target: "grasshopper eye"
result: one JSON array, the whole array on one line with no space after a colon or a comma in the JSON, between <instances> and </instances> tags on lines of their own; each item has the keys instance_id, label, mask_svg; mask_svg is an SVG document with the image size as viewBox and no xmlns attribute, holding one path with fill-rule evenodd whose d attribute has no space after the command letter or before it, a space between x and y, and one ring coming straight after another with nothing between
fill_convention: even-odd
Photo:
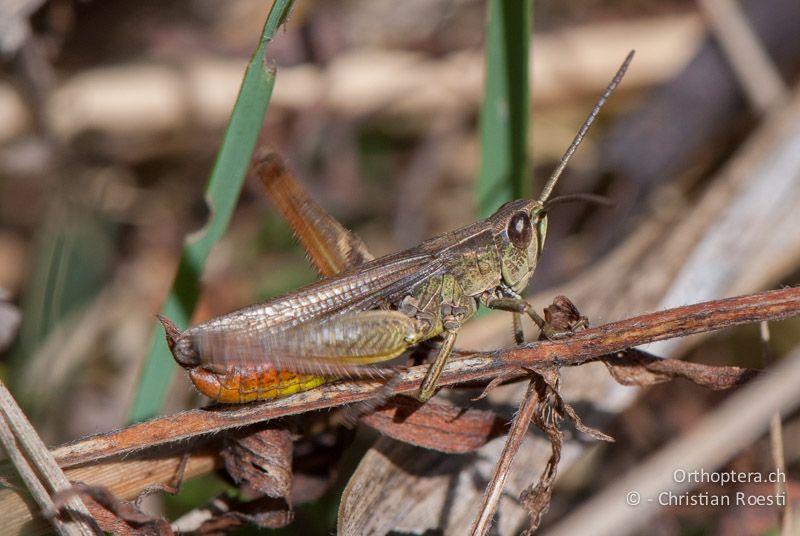
<instances>
[{"instance_id":1,"label":"grasshopper eye","mask_svg":"<svg viewBox=\"0 0 800 536\"><path fill-rule=\"evenodd\" d=\"M511 217L507 229L507 234L510 241L514 247L521 250L527 248L532 239L533 232L530 218L526 212L518 212Z\"/></svg>"}]
</instances>

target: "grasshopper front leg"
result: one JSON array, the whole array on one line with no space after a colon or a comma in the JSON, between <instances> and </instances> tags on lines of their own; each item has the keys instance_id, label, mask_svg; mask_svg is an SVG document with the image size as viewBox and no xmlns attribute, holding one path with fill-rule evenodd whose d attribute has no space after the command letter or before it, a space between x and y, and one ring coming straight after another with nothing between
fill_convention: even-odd
<instances>
[{"instance_id":1,"label":"grasshopper front leg","mask_svg":"<svg viewBox=\"0 0 800 536\"><path fill-rule=\"evenodd\" d=\"M548 323L534 310L533 306L522 298L512 297L490 297L483 302L490 309L506 311L514 313L515 342L519 343L523 342L519 319L519 315L524 314L528 315L539 328L546 338L552 340L562 339L572 334L572 330L556 330Z\"/></svg>"}]
</instances>

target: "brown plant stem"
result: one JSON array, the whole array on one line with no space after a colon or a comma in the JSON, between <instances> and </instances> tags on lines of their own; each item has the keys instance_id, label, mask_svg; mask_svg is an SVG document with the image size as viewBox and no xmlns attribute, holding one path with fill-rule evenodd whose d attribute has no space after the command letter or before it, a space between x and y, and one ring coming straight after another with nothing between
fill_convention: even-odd
<instances>
[{"instance_id":1,"label":"brown plant stem","mask_svg":"<svg viewBox=\"0 0 800 536\"><path fill-rule=\"evenodd\" d=\"M565 340L539 342L486 353L467 353L447 363L439 382L441 386L477 380L485 380L514 371L522 367L534 367L540 362L555 363L561 366L576 366L594 358L651 342L767 320L774 321L800 315L800 288L787 288L733 298L705 302L643 315L582 331ZM345 381L322 386L307 392L263 403L239 407L221 406L192 410L158 418L63 446L53 451L58 461L66 467L192 438L279 417L349 404L370 398L383 385L375 381ZM418 389L428 367L424 364L401 373L392 394L412 392Z\"/></svg>"},{"instance_id":2,"label":"brown plant stem","mask_svg":"<svg viewBox=\"0 0 800 536\"><path fill-rule=\"evenodd\" d=\"M495 513L514 457L526 435L539 400L536 388L536 379L531 379L518 411L514 417L499 460L493 471L491 478L484 493L479 510L479 516L475 519L471 531L472 536L487 534Z\"/></svg>"},{"instance_id":3,"label":"brown plant stem","mask_svg":"<svg viewBox=\"0 0 800 536\"><path fill-rule=\"evenodd\" d=\"M79 479L96 486L119 481L119 474L130 475L125 481L141 490L144 486L136 483L144 480L169 482L184 453L193 452L186 471L187 477L209 471L219 461L214 452L215 433L279 417L366 400L383 387L380 382L351 380L324 385L311 391L268 402L238 407L222 406L193 410L158 418L123 429L93 436L53 449L52 454L71 480ZM788 288L734 298L707 302L644 315L582 331L568 339L535 343L487 353L462 353L446 365L439 384L446 385L480 380L485 382L500 376L510 377L522 367L536 369L544 365L573 366L635 346L655 341L767 320L776 321L800 315L800 288ZM30 521L31 514L16 489L0 490L0 518L19 528ZM393 393L417 391L428 366L420 366L401 372ZM646 369L659 372L652 362L645 363ZM120 494L135 497L137 491L130 489ZM131 453L146 449L146 453L131 457ZM11 470L7 468L0 475L9 475ZM726 386L732 379L723 379Z\"/></svg>"},{"instance_id":4,"label":"brown plant stem","mask_svg":"<svg viewBox=\"0 0 800 536\"><path fill-rule=\"evenodd\" d=\"M780 412L776 412L770 419L769 436L771 452L776 474L786 475L786 465L783 441L783 429ZM770 330L767 322L763 321L759 324L762 347L762 363L765 368L770 366L774 362L770 345ZM792 510L791 503L787 501L779 510L779 535L787 536L791 533L792 517ZM784 478L777 478L774 487L776 496L780 495L787 496L787 485Z\"/></svg>"}]
</instances>

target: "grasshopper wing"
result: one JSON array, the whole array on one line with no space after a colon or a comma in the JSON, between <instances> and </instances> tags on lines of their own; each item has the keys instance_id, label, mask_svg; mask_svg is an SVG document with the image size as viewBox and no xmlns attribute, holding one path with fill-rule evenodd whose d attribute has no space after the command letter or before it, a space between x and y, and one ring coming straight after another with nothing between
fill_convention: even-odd
<instances>
[{"instance_id":1,"label":"grasshopper wing","mask_svg":"<svg viewBox=\"0 0 800 536\"><path fill-rule=\"evenodd\" d=\"M277 333L224 331L207 331L191 334L191 344L203 358L203 362L221 370L233 367L244 369L268 366L281 370L332 377L367 377L386 376L369 365L390 360L398 356L415 340L416 328L414 320L399 312L387 310L371 310L350 312L320 321L312 321Z\"/></svg>"},{"instance_id":2,"label":"grasshopper wing","mask_svg":"<svg viewBox=\"0 0 800 536\"><path fill-rule=\"evenodd\" d=\"M276 333L239 332L209 330L181 335L172 323L163 318L169 344L178 361L188 369L190 379L201 393L221 403L239 403L272 399L307 390L337 378L385 379L396 375L395 369L375 367L372 363L388 360L402 353L416 334L414 321L400 312L385 310L350 312L320 321L314 321ZM187 347L203 358L198 363L191 363L184 361Z\"/></svg>"},{"instance_id":3,"label":"grasshopper wing","mask_svg":"<svg viewBox=\"0 0 800 536\"><path fill-rule=\"evenodd\" d=\"M325 279L286 295L227 314L173 335L169 344L178 363L188 367L203 365L224 369L233 366L268 364L293 370L326 373L325 367L335 365L356 365L385 361L401 353L416 336L413 320L396 311L382 310L372 311L395 301L415 285L442 271L442 263L429 255L402 253L376 260L336 278Z\"/></svg>"}]
</instances>

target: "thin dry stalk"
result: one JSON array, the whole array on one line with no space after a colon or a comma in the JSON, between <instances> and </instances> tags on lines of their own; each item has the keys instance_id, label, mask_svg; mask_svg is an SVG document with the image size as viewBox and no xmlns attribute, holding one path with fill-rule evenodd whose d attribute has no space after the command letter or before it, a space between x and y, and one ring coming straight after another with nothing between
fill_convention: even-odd
<instances>
[{"instance_id":1,"label":"thin dry stalk","mask_svg":"<svg viewBox=\"0 0 800 536\"><path fill-rule=\"evenodd\" d=\"M783 431L780 413L775 412L771 418L769 431L771 451L776 473L780 475L786 475L786 466L783 442ZM763 320L760 324L760 336L762 344L762 359L763 365L766 369L773 364L773 358L770 346L770 337L769 324ZM779 517L780 535L788 536L791 527L792 519L791 503L787 501L785 505L779 510ZM786 496L787 490L785 478L777 478L775 485L775 494Z\"/></svg>"},{"instance_id":2,"label":"thin dry stalk","mask_svg":"<svg viewBox=\"0 0 800 536\"><path fill-rule=\"evenodd\" d=\"M50 494L62 490L69 489L71 485L52 455L38 436L4 384L0 382L0 439L6 452L14 464L23 481L42 510L54 514L53 502ZM54 515L51 522L57 533L65 535L92 535L99 531L98 527L92 525L93 518L84 504L77 496L67 502L69 522L64 522Z\"/></svg>"},{"instance_id":3,"label":"thin dry stalk","mask_svg":"<svg viewBox=\"0 0 800 536\"><path fill-rule=\"evenodd\" d=\"M62 466L72 471L96 470L97 479L84 478L92 486L109 486L119 483L120 474L145 475L151 480L170 482L183 452L195 452L203 443L186 440L194 438L212 442L218 438L215 433L279 417L366 400L383 387L378 381L346 381L322 386L311 391L266 403L234 408L221 406L184 412L155 419L120 430L92 437L54 449L53 454ZM574 366L627 348L660 340L770 319L777 320L800 315L800 288L790 288L682 307L645 315L583 331L566 340L542 342L488 353L463 353L446 365L440 383L444 385L474 381L488 381L497 376L508 376L523 367L534 369L546 365ZM13 518L15 527L30 521L30 514L16 490L0 490L0 524L7 527L7 521ZM428 366L419 366L401 373L392 393L417 392ZM215 465L214 457L207 454L190 458L186 475L195 475ZM132 459L131 453L146 450L142 460ZM135 489L124 493L135 495Z\"/></svg>"},{"instance_id":4,"label":"thin dry stalk","mask_svg":"<svg viewBox=\"0 0 800 536\"><path fill-rule=\"evenodd\" d=\"M526 435L539 400L536 388L537 381L531 378L518 411L513 420L501 454L499 460L494 469L490 480L484 493L479 510L479 514L473 524L471 531L472 536L487 534L498 505L514 457Z\"/></svg>"},{"instance_id":5,"label":"thin dry stalk","mask_svg":"<svg viewBox=\"0 0 800 536\"><path fill-rule=\"evenodd\" d=\"M0 419L0 443L19 474L21 479L38 506L43 511L53 511L54 509L52 500L47 490L41 482L39 481L35 472L19 449L15 439L13 433L4 419ZM55 517L52 521L53 528L60 535L71 535L75 532L67 526L68 524Z\"/></svg>"},{"instance_id":6,"label":"thin dry stalk","mask_svg":"<svg viewBox=\"0 0 800 536\"><path fill-rule=\"evenodd\" d=\"M540 342L486 353L462 353L460 359L453 359L445 366L439 384L443 386L479 380L485 381L500 375L506 375L522 367L555 362L563 366L576 366L595 358L652 342L767 320L780 320L800 314L800 288L787 288L681 307L644 315L582 331L565 340ZM61 447L53 451L60 463L70 466L214 433L267 420L314 410L340 406L368 399L383 385L375 381L352 381L324 385L311 391L264 403L240 407L220 406L183 412L159 418ZM401 374L391 394L412 392L418 389L428 367L424 365L411 368Z\"/></svg>"}]
</instances>

